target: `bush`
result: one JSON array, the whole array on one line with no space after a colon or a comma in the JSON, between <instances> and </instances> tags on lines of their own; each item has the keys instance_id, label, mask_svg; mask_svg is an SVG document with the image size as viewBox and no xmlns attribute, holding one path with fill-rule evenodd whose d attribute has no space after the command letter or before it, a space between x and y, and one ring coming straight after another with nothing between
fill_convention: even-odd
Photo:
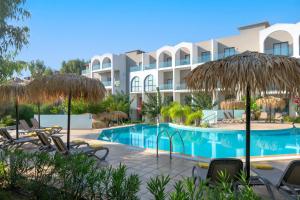
<instances>
[{"instance_id":1,"label":"bush","mask_svg":"<svg viewBox=\"0 0 300 200\"><path fill-rule=\"evenodd\" d=\"M176 182L173 186L173 192L166 192L166 188L169 184L170 180L169 176L160 176L155 178L151 178L148 184L148 189L153 196L155 200L167 200L165 199L174 200L185 200L196 199L203 200L201 199L214 200L216 199L221 200L225 200L230 199L235 200L255 200L260 199L254 192L252 188L248 184L243 173L240 179L241 186L240 190L235 192L233 188L233 183L229 181L228 176L224 173L220 173L219 178L220 182L213 187L210 187L206 181L200 181L199 185L195 185L193 178L186 178L182 180Z\"/></svg>"},{"instance_id":2,"label":"bush","mask_svg":"<svg viewBox=\"0 0 300 200\"><path fill-rule=\"evenodd\" d=\"M197 110L199 111L193 112L187 116L187 118L185 122L186 125L192 125L190 124L195 123L196 126L199 125L200 121L201 120L203 116L203 112L201 110Z\"/></svg>"},{"instance_id":3,"label":"bush","mask_svg":"<svg viewBox=\"0 0 300 200\"><path fill-rule=\"evenodd\" d=\"M16 120L12 119L11 115L6 115L8 116L3 117L1 121L0 122L2 124L4 124L4 126L10 126L15 125L15 121Z\"/></svg>"},{"instance_id":4,"label":"bush","mask_svg":"<svg viewBox=\"0 0 300 200\"><path fill-rule=\"evenodd\" d=\"M53 156L47 153L43 152L27 153L21 150L5 151L0 150L0 190L13 191L18 190L25 194L35 199L64 199L68 200L79 199L123 199L125 200L138 199L137 194L139 190L140 182L139 178L136 174L127 175L127 170L125 166L121 165L115 169L111 167L107 168L98 168L95 160L83 154L77 154L65 156L60 154Z\"/></svg>"},{"instance_id":5,"label":"bush","mask_svg":"<svg viewBox=\"0 0 300 200\"><path fill-rule=\"evenodd\" d=\"M291 122L296 123L300 123L300 117L296 117L284 116L283 118L284 122Z\"/></svg>"}]
</instances>

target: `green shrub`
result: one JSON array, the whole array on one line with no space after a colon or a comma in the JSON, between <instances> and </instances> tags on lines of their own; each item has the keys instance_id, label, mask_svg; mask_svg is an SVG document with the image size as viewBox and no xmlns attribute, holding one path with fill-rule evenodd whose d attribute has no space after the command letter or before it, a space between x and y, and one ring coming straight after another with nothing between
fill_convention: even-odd
<instances>
[{"instance_id":1,"label":"green shrub","mask_svg":"<svg viewBox=\"0 0 300 200\"><path fill-rule=\"evenodd\" d=\"M22 119L26 120L31 126L31 122L30 119L34 117L34 106L29 104L25 104L27 105L20 105L19 108L19 118ZM15 117L15 112L14 115Z\"/></svg>"},{"instance_id":2,"label":"green shrub","mask_svg":"<svg viewBox=\"0 0 300 200\"><path fill-rule=\"evenodd\" d=\"M207 200L216 200L214 199L222 200L226 200L230 199L235 200L256 200L260 199L254 192L252 188L247 184L246 177L243 172L239 181L241 183L241 187L238 191L234 191L233 184L229 179L228 175L225 173L219 173L219 182L213 187L209 186L207 182L203 180L197 185L194 184L194 180L191 178L186 178L182 180L176 182L173 186L173 192L169 193L165 191L170 181L170 177L159 176L155 178L151 178L147 185L148 185L148 189L153 196L153 199L158 200L163 200L167 199L172 200L188 200L192 199Z\"/></svg>"},{"instance_id":3,"label":"green shrub","mask_svg":"<svg viewBox=\"0 0 300 200\"><path fill-rule=\"evenodd\" d=\"M162 106L160 113L163 119L163 121L168 121L170 117L170 112L169 111L171 107L170 105L166 106Z\"/></svg>"},{"instance_id":4,"label":"green shrub","mask_svg":"<svg viewBox=\"0 0 300 200\"><path fill-rule=\"evenodd\" d=\"M125 200L138 199L137 192L139 191L140 181L138 176L134 174L128 175L126 167L122 165L115 169L111 167L107 168L98 168L95 160L83 154L77 154L65 156L58 154L54 156L44 152L27 153L21 150L15 150L11 151L7 150L4 151L0 150L0 191L5 190L14 192L15 189L22 190L33 199L80 199L120 199Z\"/></svg>"},{"instance_id":5,"label":"green shrub","mask_svg":"<svg viewBox=\"0 0 300 200\"><path fill-rule=\"evenodd\" d=\"M6 115L8 116L3 117L1 121L2 124L4 124L4 126L10 126L15 125L15 121L16 120L12 119L11 115Z\"/></svg>"},{"instance_id":6,"label":"green shrub","mask_svg":"<svg viewBox=\"0 0 300 200\"><path fill-rule=\"evenodd\" d=\"M300 123L300 117L296 117L284 116L283 118L284 122L291 122L296 123Z\"/></svg>"},{"instance_id":7,"label":"green shrub","mask_svg":"<svg viewBox=\"0 0 300 200\"><path fill-rule=\"evenodd\" d=\"M3 185L5 185L6 184L8 188L23 188L24 185L26 185L27 181L25 174L29 172L32 168L30 164L31 155L26 153L21 150L16 150L10 151L4 150L6 151L1 151L0 161L2 164L2 168L1 166Z\"/></svg>"},{"instance_id":8,"label":"green shrub","mask_svg":"<svg viewBox=\"0 0 300 200\"><path fill-rule=\"evenodd\" d=\"M113 199L132 200L136 200L138 199L137 192L139 191L139 187L141 183L138 176L134 174L129 175L127 178L126 173L127 170L125 165L120 164L118 168L114 169L111 166L108 171L108 174L112 174L109 177L107 193L107 199Z\"/></svg>"},{"instance_id":9,"label":"green shrub","mask_svg":"<svg viewBox=\"0 0 300 200\"><path fill-rule=\"evenodd\" d=\"M36 152L32 154L31 162L34 167L33 172L31 177L31 181L27 184L27 190L32 191L33 195L37 197L37 199L51 199L51 196L55 197L54 191L49 188L49 184L50 185L54 183L51 183L53 174L54 174L54 158L49 154L46 152Z\"/></svg>"},{"instance_id":10,"label":"green shrub","mask_svg":"<svg viewBox=\"0 0 300 200\"><path fill-rule=\"evenodd\" d=\"M85 191L88 185L87 179L91 180L94 175L94 173L97 169L96 166L95 161L89 158L83 154L75 154L71 156L64 156L60 154L56 154L54 162L55 169L54 169L57 175L56 184L61 185L61 189L60 196L64 199L82 199L85 195Z\"/></svg>"},{"instance_id":11,"label":"green shrub","mask_svg":"<svg viewBox=\"0 0 300 200\"><path fill-rule=\"evenodd\" d=\"M205 128L209 128L210 127L209 123L205 122L201 123L200 127Z\"/></svg>"},{"instance_id":12,"label":"green shrub","mask_svg":"<svg viewBox=\"0 0 300 200\"><path fill-rule=\"evenodd\" d=\"M155 200L164 200L166 199L168 195L165 190L167 185L170 181L170 177L168 176L166 176L166 177L162 175L163 176L158 176L154 178L150 178L150 180L147 184L147 188L153 196Z\"/></svg>"},{"instance_id":13,"label":"green shrub","mask_svg":"<svg viewBox=\"0 0 300 200\"><path fill-rule=\"evenodd\" d=\"M200 110L198 110L198 111L190 113L187 117L187 118L185 122L186 125L192 125L190 124L195 123L197 125L199 124L201 119L202 119L203 115L203 112Z\"/></svg>"},{"instance_id":14,"label":"green shrub","mask_svg":"<svg viewBox=\"0 0 300 200\"><path fill-rule=\"evenodd\" d=\"M284 116L283 119L284 122L293 122L293 119L289 116Z\"/></svg>"}]
</instances>

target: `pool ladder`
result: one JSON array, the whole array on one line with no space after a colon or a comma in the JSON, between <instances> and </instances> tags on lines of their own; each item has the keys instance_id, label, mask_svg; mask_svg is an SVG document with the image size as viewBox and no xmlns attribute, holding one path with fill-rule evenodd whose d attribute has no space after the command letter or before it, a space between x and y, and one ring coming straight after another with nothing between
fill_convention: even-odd
<instances>
[{"instance_id":1,"label":"pool ladder","mask_svg":"<svg viewBox=\"0 0 300 200\"><path fill-rule=\"evenodd\" d=\"M166 134L169 139L170 151L170 159L172 159L172 155L173 147L172 140L175 135L178 135L179 136L182 143L183 148L183 152L185 152L184 148L184 144L180 131L176 130L171 136L167 130L161 130L157 136L156 141L157 145L156 148L156 155L157 159L159 157L158 153L159 141L160 138L163 133L167 133Z\"/></svg>"}]
</instances>

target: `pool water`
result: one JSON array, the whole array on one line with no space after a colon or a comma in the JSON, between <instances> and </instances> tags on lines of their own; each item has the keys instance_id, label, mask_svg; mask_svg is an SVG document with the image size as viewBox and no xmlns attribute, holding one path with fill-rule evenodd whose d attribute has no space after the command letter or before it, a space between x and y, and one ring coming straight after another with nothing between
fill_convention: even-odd
<instances>
[{"instance_id":1,"label":"pool water","mask_svg":"<svg viewBox=\"0 0 300 200\"><path fill-rule=\"evenodd\" d=\"M142 124L140 125L111 129L102 131L98 139L101 140L119 143L137 147L145 148L156 149L157 136L159 133L159 149L169 151L169 138L166 134L174 135L172 140L173 144L173 152L181 153L193 156L198 156L210 158L240 157L245 156L245 131L239 130L235 130L205 129L199 128L181 127L167 124L151 125ZM251 156L281 155L284 154L300 154L300 129L292 128L291 129L277 130L251 131ZM182 140L181 139L178 133L180 133ZM182 141L184 144L183 148Z\"/></svg>"}]
</instances>

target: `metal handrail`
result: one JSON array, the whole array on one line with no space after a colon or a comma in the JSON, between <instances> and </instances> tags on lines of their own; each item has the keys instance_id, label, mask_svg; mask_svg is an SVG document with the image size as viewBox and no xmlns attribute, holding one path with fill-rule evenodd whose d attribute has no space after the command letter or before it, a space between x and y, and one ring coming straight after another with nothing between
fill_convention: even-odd
<instances>
[{"instance_id":1,"label":"metal handrail","mask_svg":"<svg viewBox=\"0 0 300 200\"><path fill-rule=\"evenodd\" d=\"M159 143L159 139L163 132L164 134L164 131L167 135L169 139L170 145L170 159L172 159L173 144L172 143L173 136L177 135L175 134L179 135L180 138L182 143L183 148L183 152L185 152L185 148L183 139L181 135L180 131L176 130L171 136L167 130L161 130L157 136L156 141L157 141L156 152L156 156L158 159L158 151Z\"/></svg>"},{"instance_id":2,"label":"metal handrail","mask_svg":"<svg viewBox=\"0 0 300 200\"><path fill-rule=\"evenodd\" d=\"M215 112L214 114L209 115L202 119L202 121L206 121L204 120L212 116L216 116Z\"/></svg>"}]
</instances>

